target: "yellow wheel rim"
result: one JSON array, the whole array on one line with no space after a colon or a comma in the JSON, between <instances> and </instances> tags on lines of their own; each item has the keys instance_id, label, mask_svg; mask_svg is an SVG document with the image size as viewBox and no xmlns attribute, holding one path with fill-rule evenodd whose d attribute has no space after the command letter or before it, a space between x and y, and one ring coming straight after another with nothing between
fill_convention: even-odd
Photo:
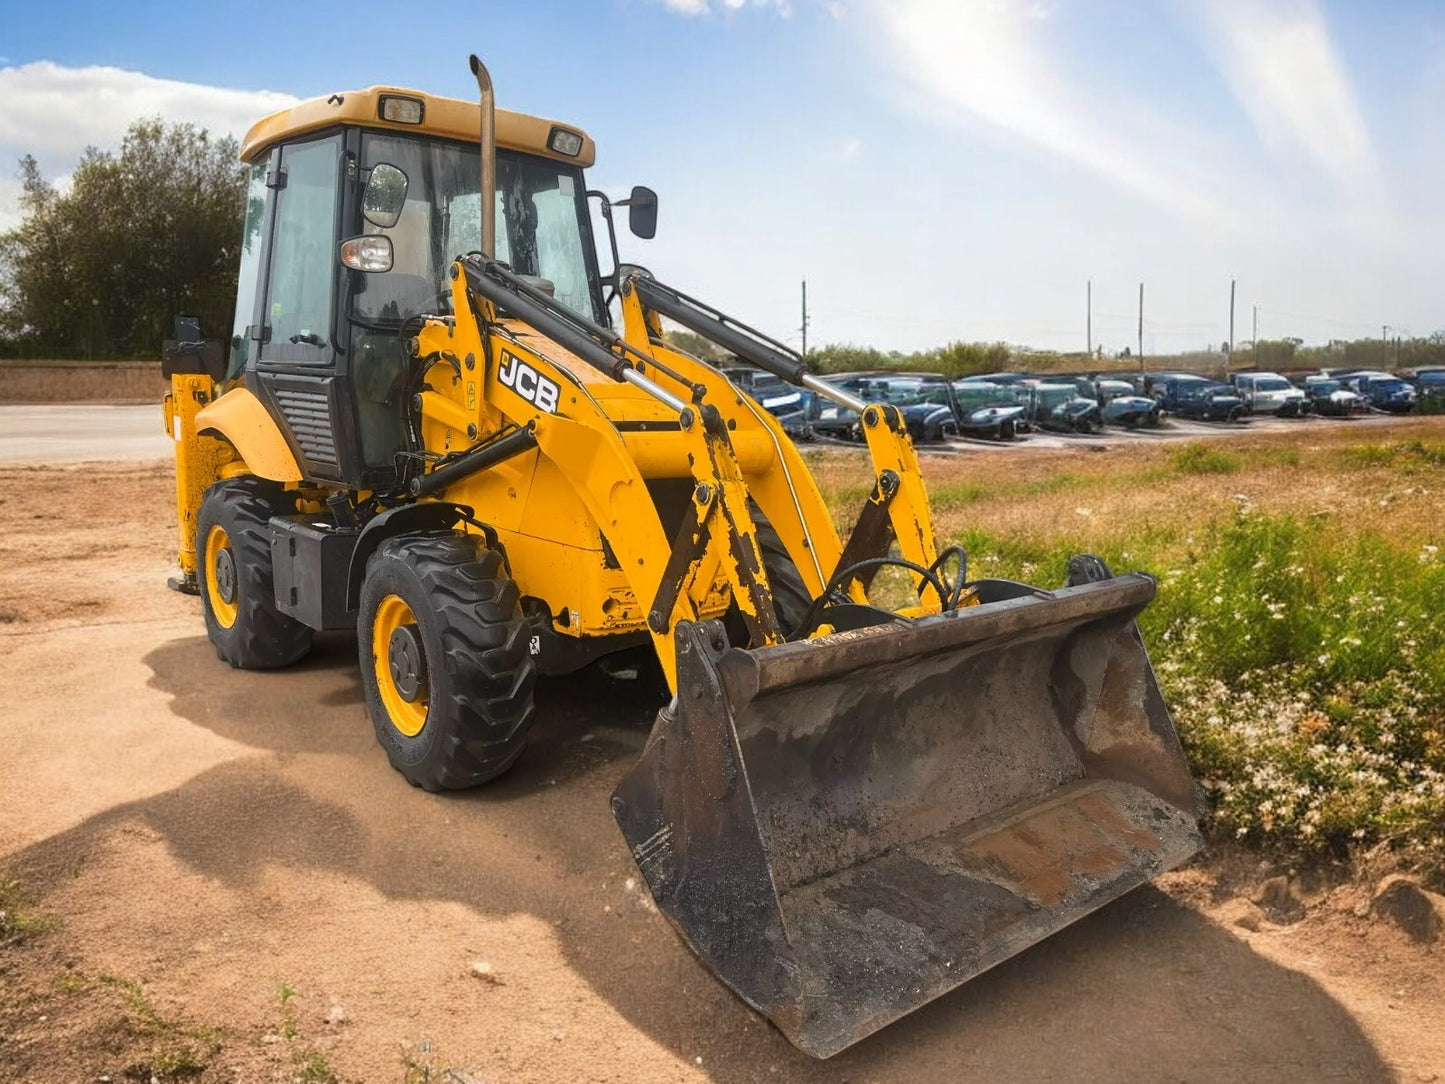
<instances>
[{"instance_id":1,"label":"yellow wheel rim","mask_svg":"<svg viewBox=\"0 0 1445 1084\"><path fill-rule=\"evenodd\" d=\"M410 606L400 596L392 594L385 597L379 605L372 623L372 643L373 669L382 704L392 725L405 736L413 737L420 733L426 722L429 700L429 686L415 616Z\"/></svg>"},{"instance_id":2,"label":"yellow wheel rim","mask_svg":"<svg viewBox=\"0 0 1445 1084\"><path fill-rule=\"evenodd\" d=\"M228 534L222 526L214 525L208 532L205 544L204 561L207 597L214 616L221 626L228 629L234 626L238 615L239 590L235 558Z\"/></svg>"}]
</instances>

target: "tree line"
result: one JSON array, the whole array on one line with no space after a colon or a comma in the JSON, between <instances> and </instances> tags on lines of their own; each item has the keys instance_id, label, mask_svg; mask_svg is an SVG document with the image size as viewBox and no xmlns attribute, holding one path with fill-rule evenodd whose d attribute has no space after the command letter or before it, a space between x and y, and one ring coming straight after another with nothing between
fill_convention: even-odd
<instances>
[{"instance_id":1,"label":"tree line","mask_svg":"<svg viewBox=\"0 0 1445 1084\"><path fill-rule=\"evenodd\" d=\"M937 348L908 352L848 344L827 344L809 351L806 359L810 370L817 373L893 370L938 373L949 378L1002 371L1063 372L1152 369L1184 369L1220 373L1237 368L1277 371L1344 369L1412 370L1429 366L1445 366L1445 331L1427 337L1389 340L1367 339L1334 342L1324 346L1305 346L1300 339L1264 340L1236 350L1205 351L1140 358L1128 354L1109 356L1028 349L1009 344L956 341ZM722 364L729 362L726 353L692 332L670 331L667 339L697 357Z\"/></svg>"},{"instance_id":2,"label":"tree line","mask_svg":"<svg viewBox=\"0 0 1445 1084\"><path fill-rule=\"evenodd\" d=\"M136 122L128 129L118 152L87 148L63 193L43 176L33 155L20 159L21 224L0 236L0 356L85 359L155 358L176 314L196 315L210 335L225 337L232 326L246 187L237 141L187 124L168 125L152 118Z\"/></svg>"}]
</instances>

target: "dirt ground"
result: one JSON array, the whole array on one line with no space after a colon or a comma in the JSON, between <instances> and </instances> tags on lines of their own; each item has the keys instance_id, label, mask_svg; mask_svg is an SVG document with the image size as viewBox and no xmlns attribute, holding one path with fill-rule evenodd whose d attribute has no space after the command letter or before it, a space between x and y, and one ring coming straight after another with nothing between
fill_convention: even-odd
<instances>
[{"instance_id":1,"label":"dirt ground","mask_svg":"<svg viewBox=\"0 0 1445 1084\"><path fill-rule=\"evenodd\" d=\"M663 692L645 673L631 681L595 670L542 685L533 742L517 768L497 784L472 793L436 797L410 788L388 765L365 717L352 637L328 635L304 664L284 673L238 673L219 663L204 636L198 600L165 590L174 552L173 485L164 465L0 469L0 875L27 897L33 936L5 943L0 915L0 1082L165 1080L421 1082L608 1081L1445 1081L1445 947L1418 947L1390 925L1356 914L1363 888L1347 883L1319 893L1303 921L1276 926L1238 896L1266 874L1240 856L1216 856L1134 893L826 1063L807 1059L708 975L652 906L608 809L609 790L640 749Z\"/></svg>"},{"instance_id":2,"label":"dirt ground","mask_svg":"<svg viewBox=\"0 0 1445 1084\"><path fill-rule=\"evenodd\" d=\"M104 364L90 364L81 362L0 360L0 403L55 403L98 402L155 404L168 389L169 381L162 378L159 362L116 362Z\"/></svg>"}]
</instances>

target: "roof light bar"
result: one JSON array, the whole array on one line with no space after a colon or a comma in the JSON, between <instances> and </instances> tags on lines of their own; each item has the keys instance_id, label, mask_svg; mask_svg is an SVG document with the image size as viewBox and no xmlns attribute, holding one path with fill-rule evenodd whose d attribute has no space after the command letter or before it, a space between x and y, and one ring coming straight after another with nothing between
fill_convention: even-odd
<instances>
[{"instance_id":1,"label":"roof light bar","mask_svg":"<svg viewBox=\"0 0 1445 1084\"><path fill-rule=\"evenodd\" d=\"M380 118L394 123L409 124L421 124L424 116L424 102L420 99L407 97L383 95L379 98L378 113Z\"/></svg>"},{"instance_id":2,"label":"roof light bar","mask_svg":"<svg viewBox=\"0 0 1445 1084\"><path fill-rule=\"evenodd\" d=\"M583 138L579 133L555 126L550 131L547 143L548 147L556 153L570 157L575 157L579 155L583 146Z\"/></svg>"}]
</instances>

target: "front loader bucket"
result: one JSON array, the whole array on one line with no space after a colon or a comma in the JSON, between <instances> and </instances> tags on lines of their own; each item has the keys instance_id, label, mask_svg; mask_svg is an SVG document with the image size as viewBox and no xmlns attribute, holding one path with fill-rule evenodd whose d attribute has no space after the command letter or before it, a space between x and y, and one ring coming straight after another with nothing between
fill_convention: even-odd
<instances>
[{"instance_id":1,"label":"front loader bucket","mask_svg":"<svg viewBox=\"0 0 1445 1084\"><path fill-rule=\"evenodd\" d=\"M716 621L678 627L678 696L660 713L642 758L613 794L615 815L657 903L695 953L747 1002L767 1015L800 1049L828 1057L1190 857L1200 847L1194 784L1134 621L1156 588L1151 577L1133 574L1047 592L1001 580L979 583L982 606L756 650L730 649Z\"/></svg>"}]
</instances>

